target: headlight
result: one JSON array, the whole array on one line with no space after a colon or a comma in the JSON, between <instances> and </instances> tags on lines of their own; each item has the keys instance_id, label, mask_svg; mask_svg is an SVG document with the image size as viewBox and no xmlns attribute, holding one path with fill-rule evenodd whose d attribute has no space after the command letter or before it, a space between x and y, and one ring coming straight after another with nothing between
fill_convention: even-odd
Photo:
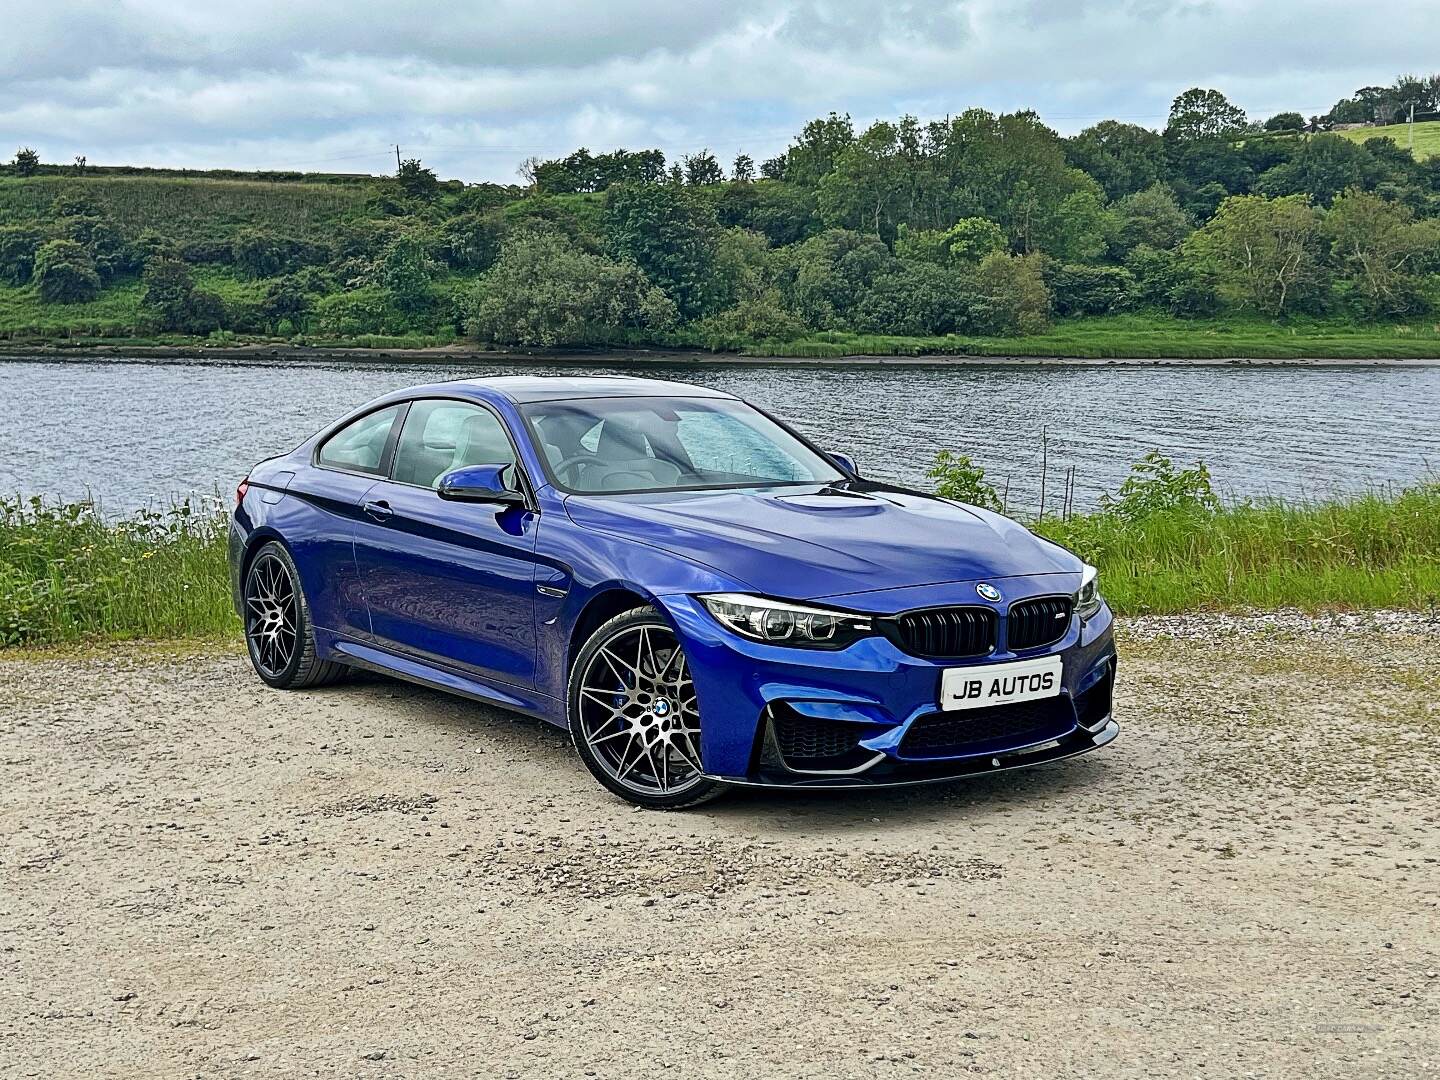
<instances>
[{"instance_id":1,"label":"headlight","mask_svg":"<svg viewBox=\"0 0 1440 1080\"><path fill-rule=\"evenodd\" d=\"M742 594L726 593L699 596L700 601L722 625L742 636L755 641L799 647L842 648L874 631L869 617Z\"/></svg>"},{"instance_id":2,"label":"headlight","mask_svg":"<svg viewBox=\"0 0 1440 1080\"><path fill-rule=\"evenodd\" d=\"M1098 613L1103 602L1098 586L1098 569L1086 563L1082 572L1082 584L1074 598L1074 609L1083 621L1088 620Z\"/></svg>"}]
</instances>

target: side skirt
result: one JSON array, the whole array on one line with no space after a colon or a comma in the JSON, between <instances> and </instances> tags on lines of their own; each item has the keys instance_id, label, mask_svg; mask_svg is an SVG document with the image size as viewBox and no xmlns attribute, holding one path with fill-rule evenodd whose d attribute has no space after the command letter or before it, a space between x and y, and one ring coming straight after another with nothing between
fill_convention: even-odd
<instances>
[{"instance_id":1,"label":"side skirt","mask_svg":"<svg viewBox=\"0 0 1440 1080\"><path fill-rule=\"evenodd\" d=\"M513 686L498 687L461 674L377 647L335 637L329 644L330 658L342 663L456 695L491 706L528 715L564 729L569 725L557 718L565 715L558 702L544 694Z\"/></svg>"}]
</instances>

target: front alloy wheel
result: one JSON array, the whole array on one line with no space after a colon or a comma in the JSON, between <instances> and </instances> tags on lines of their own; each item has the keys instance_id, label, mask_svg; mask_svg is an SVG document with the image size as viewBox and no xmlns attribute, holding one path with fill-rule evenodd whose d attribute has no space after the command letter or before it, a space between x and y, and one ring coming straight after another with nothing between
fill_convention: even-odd
<instances>
[{"instance_id":1,"label":"front alloy wheel","mask_svg":"<svg viewBox=\"0 0 1440 1080\"><path fill-rule=\"evenodd\" d=\"M696 804L714 795L719 785L703 776L700 752L700 716L694 687L678 638L652 607L628 611L604 624L583 647L572 672L570 698L571 735L579 755L599 781L610 790L632 802L652 808L677 808Z\"/></svg>"}]
</instances>

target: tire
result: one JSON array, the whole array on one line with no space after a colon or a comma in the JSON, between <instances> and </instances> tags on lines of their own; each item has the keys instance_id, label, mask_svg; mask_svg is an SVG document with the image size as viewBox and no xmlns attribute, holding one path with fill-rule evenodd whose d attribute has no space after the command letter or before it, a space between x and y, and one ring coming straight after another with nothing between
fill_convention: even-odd
<instances>
[{"instance_id":1,"label":"tire","mask_svg":"<svg viewBox=\"0 0 1440 1080\"><path fill-rule=\"evenodd\" d=\"M571 670L568 690L569 728L576 751L596 780L613 793L636 805L653 809L681 809L698 805L722 794L724 786L703 776L699 749L700 717L684 654L673 630L654 607L644 606L621 613L600 626L583 645Z\"/></svg>"},{"instance_id":2,"label":"tire","mask_svg":"<svg viewBox=\"0 0 1440 1080\"><path fill-rule=\"evenodd\" d=\"M345 665L318 659L313 626L298 570L288 550L279 542L269 541L260 546L249 563L242 584L243 612L247 650L256 674L269 686L280 689L307 689L335 682L347 672Z\"/></svg>"}]
</instances>

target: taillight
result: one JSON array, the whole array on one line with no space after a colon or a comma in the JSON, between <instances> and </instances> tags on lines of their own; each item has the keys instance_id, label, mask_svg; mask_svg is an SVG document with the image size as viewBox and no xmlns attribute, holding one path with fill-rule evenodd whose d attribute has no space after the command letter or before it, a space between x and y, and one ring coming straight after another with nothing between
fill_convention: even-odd
<instances>
[{"instance_id":1,"label":"taillight","mask_svg":"<svg viewBox=\"0 0 1440 1080\"><path fill-rule=\"evenodd\" d=\"M248 477L238 484L235 491L235 499L237 507L242 504L245 497L248 491L249 486Z\"/></svg>"}]
</instances>

